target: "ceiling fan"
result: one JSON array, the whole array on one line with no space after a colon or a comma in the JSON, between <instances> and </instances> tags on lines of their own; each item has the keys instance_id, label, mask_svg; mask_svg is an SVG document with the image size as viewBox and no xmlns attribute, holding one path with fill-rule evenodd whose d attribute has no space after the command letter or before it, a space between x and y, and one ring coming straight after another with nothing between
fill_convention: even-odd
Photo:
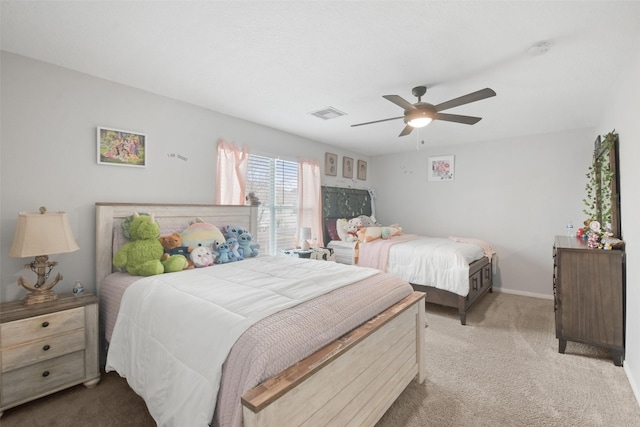
<instances>
[{"instance_id":1,"label":"ceiling fan","mask_svg":"<svg viewBox=\"0 0 640 427\"><path fill-rule=\"evenodd\" d=\"M472 125L482 119L479 117L442 113L440 112L448 109L473 102L488 98L497 95L490 87L435 105L420 101L422 96L426 93L426 86L418 86L412 89L412 94L418 98L418 103L412 104L401 97L397 95L384 95L383 97L404 109L404 116L395 117L391 118L368 122L351 125L353 127L399 119L403 118L406 126L398 136L404 136L410 134L415 127L424 127L434 120L440 120Z\"/></svg>"}]
</instances>

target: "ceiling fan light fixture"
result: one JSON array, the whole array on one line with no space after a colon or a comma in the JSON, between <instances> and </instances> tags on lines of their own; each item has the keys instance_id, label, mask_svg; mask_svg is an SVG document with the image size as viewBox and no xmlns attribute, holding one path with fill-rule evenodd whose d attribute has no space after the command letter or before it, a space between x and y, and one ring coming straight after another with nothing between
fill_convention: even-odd
<instances>
[{"instance_id":1,"label":"ceiling fan light fixture","mask_svg":"<svg viewBox=\"0 0 640 427\"><path fill-rule=\"evenodd\" d=\"M407 122L408 125L413 127L415 128L419 128L427 126L428 124L432 122L432 119L428 117L419 117L411 119Z\"/></svg>"}]
</instances>

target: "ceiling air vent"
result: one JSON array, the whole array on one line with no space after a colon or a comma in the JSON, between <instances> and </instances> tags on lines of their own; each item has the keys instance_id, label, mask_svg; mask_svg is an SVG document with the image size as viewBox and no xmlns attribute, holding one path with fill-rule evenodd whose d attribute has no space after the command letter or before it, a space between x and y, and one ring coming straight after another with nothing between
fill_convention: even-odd
<instances>
[{"instance_id":1,"label":"ceiling air vent","mask_svg":"<svg viewBox=\"0 0 640 427\"><path fill-rule=\"evenodd\" d=\"M312 112L310 114L324 120L328 120L336 118L347 114L338 110L333 107L326 107L326 108Z\"/></svg>"}]
</instances>

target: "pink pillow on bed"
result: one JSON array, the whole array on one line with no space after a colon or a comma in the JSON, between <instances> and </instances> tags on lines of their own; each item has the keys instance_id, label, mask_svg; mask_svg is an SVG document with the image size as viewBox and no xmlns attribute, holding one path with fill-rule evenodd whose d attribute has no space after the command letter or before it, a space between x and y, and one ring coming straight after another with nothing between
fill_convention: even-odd
<instances>
[{"instance_id":1,"label":"pink pillow on bed","mask_svg":"<svg viewBox=\"0 0 640 427\"><path fill-rule=\"evenodd\" d=\"M331 241L332 240L341 240L336 227L336 219L328 219L326 220L325 221L325 226L328 232Z\"/></svg>"}]
</instances>

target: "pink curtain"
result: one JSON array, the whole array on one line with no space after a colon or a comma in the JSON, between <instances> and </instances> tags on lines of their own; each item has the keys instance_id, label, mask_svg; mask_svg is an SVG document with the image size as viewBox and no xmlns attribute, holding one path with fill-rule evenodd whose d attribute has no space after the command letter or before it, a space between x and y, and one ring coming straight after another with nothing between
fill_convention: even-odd
<instances>
[{"instance_id":1,"label":"pink curtain","mask_svg":"<svg viewBox=\"0 0 640 427\"><path fill-rule=\"evenodd\" d=\"M249 156L249 151L248 147L244 146L240 149L233 143L221 139L218 141L217 158L217 169L216 204L223 205L244 205L245 201L246 181Z\"/></svg>"},{"instance_id":2,"label":"pink curtain","mask_svg":"<svg viewBox=\"0 0 640 427\"><path fill-rule=\"evenodd\" d=\"M318 162L314 160L304 159L299 159L298 178L298 229L296 232L296 242L300 241L300 227L310 227L312 238L317 238L317 244L320 248L324 246L323 238L322 217L321 182L320 168Z\"/></svg>"}]
</instances>

